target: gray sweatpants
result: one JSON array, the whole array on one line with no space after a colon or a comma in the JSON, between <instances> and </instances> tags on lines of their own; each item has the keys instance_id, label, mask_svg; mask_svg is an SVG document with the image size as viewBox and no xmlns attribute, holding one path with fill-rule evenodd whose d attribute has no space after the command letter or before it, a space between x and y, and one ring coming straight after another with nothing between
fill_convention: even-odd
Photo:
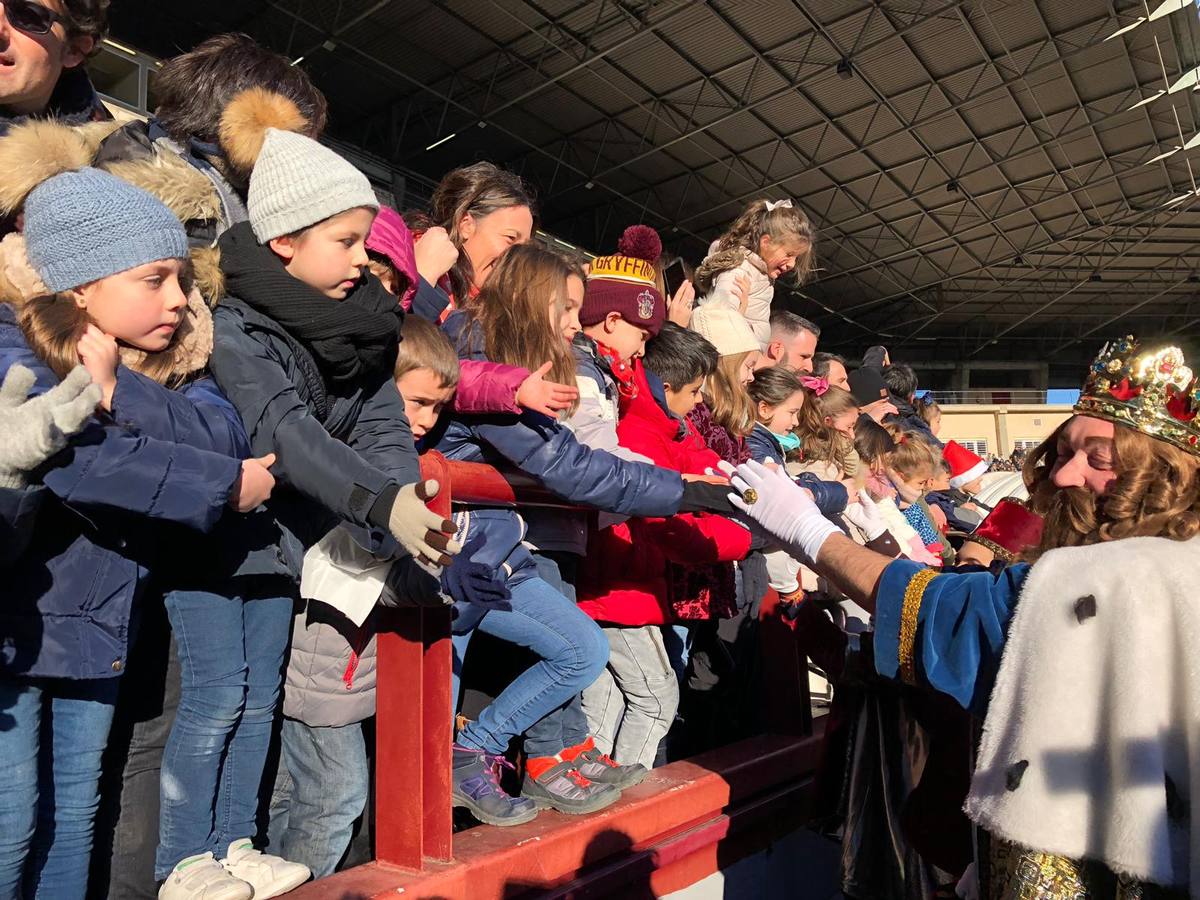
<instances>
[{"instance_id":1,"label":"gray sweatpants","mask_svg":"<svg viewBox=\"0 0 1200 900\"><path fill-rule=\"evenodd\" d=\"M653 767L659 744L672 725L679 705L679 685L665 648L660 626L622 627L607 626L602 629L609 640L610 654L607 666L595 682L583 692L582 701L589 727L598 748L622 765L641 764L648 769Z\"/></svg>"}]
</instances>

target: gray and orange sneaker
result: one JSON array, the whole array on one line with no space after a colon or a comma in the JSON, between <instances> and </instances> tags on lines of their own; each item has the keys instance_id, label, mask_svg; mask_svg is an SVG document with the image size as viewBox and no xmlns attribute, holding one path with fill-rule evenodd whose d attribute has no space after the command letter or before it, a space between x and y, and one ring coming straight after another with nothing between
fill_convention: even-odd
<instances>
[{"instance_id":1,"label":"gray and orange sneaker","mask_svg":"<svg viewBox=\"0 0 1200 900\"><path fill-rule=\"evenodd\" d=\"M595 747L594 738L590 737L584 742L574 747L565 749L561 754L562 758L573 761L580 772L591 781L603 784L610 784L622 791L641 783L650 772L641 764L621 765Z\"/></svg>"},{"instance_id":2,"label":"gray and orange sneaker","mask_svg":"<svg viewBox=\"0 0 1200 900\"><path fill-rule=\"evenodd\" d=\"M580 772L574 762L555 756L531 758L526 761L526 771L521 792L522 796L536 803L539 808L552 808L560 812L573 815L582 815L596 812L616 802L620 797L620 790L612 785L591 781Z\"/></svg>"}]
</instances>

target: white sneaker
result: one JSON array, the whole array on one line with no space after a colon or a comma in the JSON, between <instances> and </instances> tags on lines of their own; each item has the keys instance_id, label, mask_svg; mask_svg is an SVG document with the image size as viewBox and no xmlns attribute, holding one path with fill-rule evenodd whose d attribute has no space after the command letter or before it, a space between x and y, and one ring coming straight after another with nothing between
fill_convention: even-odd
<instances>
[{"instance_id":1,"label":"white sneaker","mask_svg":"<svg viewBox=\"0 0 1200 900\"><path fill-rule=\"evenodd\" d=\"M311 872L307 866L286 860L280 857L262 853L254 848L249 838L231 842L226 856L220 863L229 874L252 885L254 900L265 900L288 892L309 880Z\"/></svg>"},{"instance_id":2,"label":"white sneaker","mask_svg":"<svg viewBox=\"0 0 1200 900\"><path fill-rule=\"evenodd\" d=\"M256 894L252 885L230 873L209 852L187 858L178 863L159 889L158 900L249 900Z\"/></svg>"}]
</instances>

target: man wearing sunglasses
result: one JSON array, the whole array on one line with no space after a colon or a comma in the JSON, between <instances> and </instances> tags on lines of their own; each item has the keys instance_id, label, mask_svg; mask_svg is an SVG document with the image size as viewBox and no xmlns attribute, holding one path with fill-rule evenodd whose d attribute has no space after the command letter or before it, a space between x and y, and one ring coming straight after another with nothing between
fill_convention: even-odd
<instances>
[{"instance_id":1,"label":"man wearing sunglasses","mask_svg":"<svg viewBox=\"0 0 1200 900\"><path fill-rule=\"evenodd\" d=\"M30 118L53 118L73 123L109 118L88 78L83 63L98 48L105 31L108 0L0 0L0 136L15 122Z\"/></svg>"}]
</instances>

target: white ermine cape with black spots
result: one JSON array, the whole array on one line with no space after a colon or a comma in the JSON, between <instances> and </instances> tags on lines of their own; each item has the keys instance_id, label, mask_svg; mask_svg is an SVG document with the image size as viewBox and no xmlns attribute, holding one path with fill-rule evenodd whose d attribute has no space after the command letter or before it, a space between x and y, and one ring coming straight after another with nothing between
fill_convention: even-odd
<instances>
[{"instance_id":1,"label":"white ermine cape with black spots","mask_svg":"<svg viewBox=\"0 0 1200 900\"><path fill-rule=\"evenodd\" d=\"M1193 827L1193 816L1200 815L1200 537L1183 543L1160 538L1136 538L1085 547L1060 549L1046 554L1030 571L1012 621L986 719L977 767L965 809L971 818L994 835L1033 850L1101 862L1113 871L1200 896L1200 828Z\"/></svg>"}]
</instances>

